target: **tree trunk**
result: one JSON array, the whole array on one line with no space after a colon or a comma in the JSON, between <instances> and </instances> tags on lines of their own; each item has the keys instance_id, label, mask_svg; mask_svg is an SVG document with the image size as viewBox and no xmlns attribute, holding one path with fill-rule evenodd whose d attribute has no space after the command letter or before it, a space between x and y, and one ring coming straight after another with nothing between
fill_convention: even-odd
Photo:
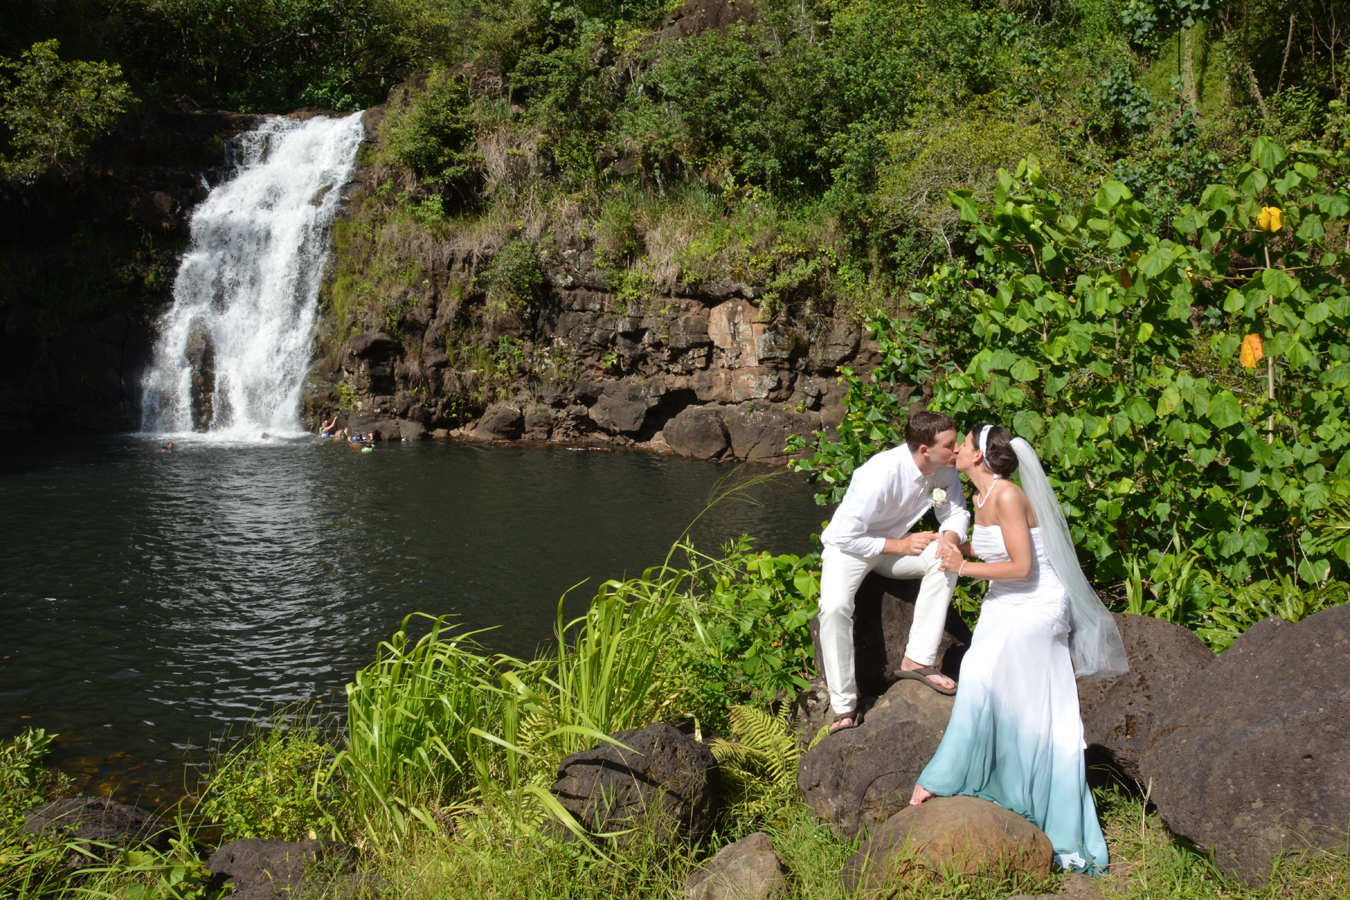
<instances>
[{"instance_id":1,"label":"tree trunk","mask_svg":"<svg viewBox=\"0 0 1350 900\"><path fill-rule=\"evenodd\" d=\"M1184 99L1191 109L1198 107L1198 90L1196 82L1194 60L1195 54L1196 32L1200 27L1198 23L1190 28L1183 28L1181 35L1183 46L1182 91Z\"/></svg>"}]
</instances>

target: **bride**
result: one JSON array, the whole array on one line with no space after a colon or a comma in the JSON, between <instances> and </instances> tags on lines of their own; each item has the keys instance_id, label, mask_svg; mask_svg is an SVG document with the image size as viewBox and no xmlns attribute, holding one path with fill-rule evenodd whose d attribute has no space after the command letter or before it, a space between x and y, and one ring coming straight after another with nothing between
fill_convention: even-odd
<instances>
[{"instance_id":1,"label":"bride","mask_svg":"<svg viewBox=\"0 0 1350 900\"><path fill-rule=\"evenodd\" d=\"M1127 672L1128 664L1118 628L1082 574L1059 504L1031 445L997 425L981 425L971 431L958 451L956 466L975 487L975 528L970 543L940 548L944 569L991 582L970 647L961 665L959 689L947 729L937 752L920 775L910 802L915 806L934 796L968 795L987 799L1023 816L1043 830L1053 844L1057 865L1102 875L1108 863L1107 847L1085 777L1084 742L1075 677L1107 678ZM1008 479L1020 467L1021 489ZM983 562L966 561L965 555L978 556Z\"/></svg>"}]
</instances>

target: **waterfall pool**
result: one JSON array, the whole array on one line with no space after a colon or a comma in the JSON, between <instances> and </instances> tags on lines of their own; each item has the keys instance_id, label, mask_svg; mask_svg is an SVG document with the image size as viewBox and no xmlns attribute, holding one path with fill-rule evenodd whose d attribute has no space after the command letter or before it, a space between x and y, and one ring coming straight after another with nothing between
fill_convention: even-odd
<instances>
[{"instance_id":1,"label":"waterfall pool","mask_svg":"<svg viewBox=\"0 0 1350 900\"><path fill-rule=\"evenodd\" d=\"M281 706L307 702L341 720L345 685L409 613L453 614L467 628L494 628L481 639L493 651L528 656L550 636L559 599L572 585L590 579L567 596L568 614L582 611L599 582L660 563L671 543L704 507L712 487L733 467L647 453L435 442L385 444L364 455L338 442L305 437L243 443L188 435L169 453L158 452L164 438L130 437L44 442L0 448L0 505L8 517L0 595L0 738L8 739L28 725L59 733L54 760L85 791L154 807L179 797L214 742ZM816 505L805 478L785 472L753 492L759 504L729 501L707 513L691 531L697 547L709 550L744 532L756 536L759 550L808 553L829 511Z\"/></svg>"}]
</instances>

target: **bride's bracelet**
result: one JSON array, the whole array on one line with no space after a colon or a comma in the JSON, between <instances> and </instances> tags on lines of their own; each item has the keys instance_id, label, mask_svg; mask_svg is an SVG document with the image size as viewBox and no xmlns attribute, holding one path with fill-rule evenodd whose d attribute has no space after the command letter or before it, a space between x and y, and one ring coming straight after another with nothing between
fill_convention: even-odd
<instances>
[{"instance_id":1,"label":"bride's bracelet","mask_svg":"<svg viewBox=\"0 0 1350 900\"><path fill-rule=\"evenodd\" d=\"M965 564L966 564L967 560L963 559L958 568L958 573L957 571L958 578L960 577Z\"/></svg>"}]
</instances>

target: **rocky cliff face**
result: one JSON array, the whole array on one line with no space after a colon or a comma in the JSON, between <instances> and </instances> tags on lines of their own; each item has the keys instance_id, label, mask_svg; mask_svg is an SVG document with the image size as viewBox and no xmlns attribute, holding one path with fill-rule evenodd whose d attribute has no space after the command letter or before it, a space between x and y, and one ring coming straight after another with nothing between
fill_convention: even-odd
<instances>
[{"instance_id":1,"label":"rocky cliff face","mask_svg":"<svg viewBox=\"0 0 1350 900\"><path fill-rule=\"evenodd\" d=\"M317 420L347 401L348 424L354 431L378 431L386 440L457 436L484 440L587 441L671 451L699 459L734 459L773 464L785 463L787 437L837 425L843 413L844 390L835 373L844 363L867 366L869 351L855 322L825 318L809 330L790 322L765 322L755 286L729 281L677 285L669 296L644 301L624 300L584 250L575 249L544 260L545 284L536 303L523 315L492 315L483 297L473 295L474 265L467 257L430 276L457 289L435 289L407 297L397 336L379 328L365 331L340 344L310 382L309 415ZM486 356L451 353L468 345L507 350L509 372L471 363ZM473 404L488 376L496 377L485 403Z\"/></svg>"},{"instance_id":2,"label":"rocky cliff face","mask_svg":"<svg viewBox=\"0 0 1350 900\"><path fill-rule=\"evenodd\" d=\"M130 115L79 164L49 173L32 186L0 186L0 243L6 248L0 263L0 429L7 431L56 430L115 431L137 429L140 374L152 351L154 320L167 300L187 233L189 211L225 173L224 140L251 126L255 118L228 113L158 112Z\"/></svg>"}]
</instances>

